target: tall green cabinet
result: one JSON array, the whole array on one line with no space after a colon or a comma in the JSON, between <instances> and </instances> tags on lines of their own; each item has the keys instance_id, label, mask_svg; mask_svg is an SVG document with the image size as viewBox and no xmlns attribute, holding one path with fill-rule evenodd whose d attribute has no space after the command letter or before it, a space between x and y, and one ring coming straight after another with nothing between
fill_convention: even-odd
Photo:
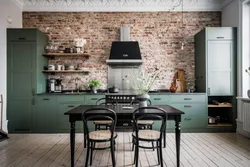
<instances>
[{"instance_id":1,"label":"tall green cabinet","mask_svg":"<svg viewBox=\"0 0 250 167\"><path fill-rule=\"evenodd\" d=\"M37 29L7 29L7 118L9 121L8 126L9 132L32 132L32 112L35 108L36 98L35 94L45 92L46 88L46 76L41 72L44 65L47 65L47 59L41 56L44 51L44 47L47 45L48 37L43 33Z\"/></svg>"},{"instance_id":2,"label":"tall green cabinet","mask_svg":"<svg viewBox=\"0 0 250 167\"><path fill-rule=\"evenodd\" d=\"M195 73L196 81L195 79L196 90L199 92L206 92L208 96L208 117L216 117L220 123L214 124L209 124L208 122L208 127L225 128L235 130L236 106L235 98L236 94L236 81L237 39L237 29L232 27L209 27L202 30L202 31L195 35Z\"/></svg>"}]
</instances>

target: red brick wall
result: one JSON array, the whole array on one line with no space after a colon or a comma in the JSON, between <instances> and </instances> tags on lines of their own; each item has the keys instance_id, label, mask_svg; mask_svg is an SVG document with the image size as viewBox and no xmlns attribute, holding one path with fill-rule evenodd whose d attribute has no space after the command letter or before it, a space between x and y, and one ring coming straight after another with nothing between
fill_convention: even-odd
<instances>
[{"instance_id":1,"label":"red brick wall","mask_svg":"<svg viewBox=\"0 0 250 167\"><path fill-rule=\"evenodd\" d=\"M73 38L83 38L88 39L84 49L92 55L86 62L84 58L58 58L54 60L50 60L50 64L70 64L83 66L91 68L91 73L87 74L57 74L53 77L57 78L62 77L65 90L74 88L73 79L79 77L83 89L85 84L91 79L99 79L103 84L102 88L106 88L107 82L107 66L105 61L109 56L110 49L112 41L118 41L120 36L119 31L121 26L127 26L131 27L131 39L139 41L143 62L143 68L151 69L156 67L163 70L167 70L167 72L162 73L160 78L155 83L154 88L169 88L176 69L184 69L187 82L194 84L194 35L205 27L212 27L221 26L221 12L184 12L183 29L182 28L182 12L77 12L73 13L59 12L23 12L23 28L37 28L46 33L56 46L73 47ZM185 44L184 50L181 50L181 44L183 40Z\"/></svg>"}]
</instances>

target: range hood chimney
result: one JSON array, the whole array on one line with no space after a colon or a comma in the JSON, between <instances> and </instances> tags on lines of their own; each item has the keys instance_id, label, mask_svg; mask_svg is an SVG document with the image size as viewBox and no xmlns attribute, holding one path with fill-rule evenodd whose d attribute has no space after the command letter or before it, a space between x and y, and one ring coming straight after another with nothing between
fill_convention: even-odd
<instances>
[{"instance_id":1,"label":"range hood chimney","mask_svg":"<svg viewBox=\"0 0 250 167\"><path fill-rule=\"evenodd\" d=\"M139 44L137 41L130 41L130 28L128 27L121 27L120 32L120 40L122 41L116 41L112 42L111 50L110 52L110 56L108 60L106 60L107 64L112 65L140 65L142 64L142 60L140 51Z\"/></svg>"}]
</instances>

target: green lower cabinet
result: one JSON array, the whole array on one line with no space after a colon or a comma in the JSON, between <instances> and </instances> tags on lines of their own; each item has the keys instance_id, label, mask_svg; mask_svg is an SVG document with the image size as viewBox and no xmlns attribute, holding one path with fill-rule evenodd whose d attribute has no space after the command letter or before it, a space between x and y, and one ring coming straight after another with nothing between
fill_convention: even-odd
<instances>
[{"instance_id":1,"label":"green lower cabinet","mask_svg":"<svg viewBox=\"0 0 250 167\"><path fill-rule=\"evenodd\" d=\"M34 105L32 105L32 99L28 97L27 98L21 97L23 98L13 98L9 99L8 103L7 116L8 121L9 119L8 126L8 131L11 133L16 133L14 132L23 133L28 132L26 133L32 132L32 112Z\"/></svg>"},{"instance_id":2,"label":"green lower cabinet","mask_svg":"<svg viewBox=\"0 0 250 167\"><path fill-rule=\"evenodd\" d=\"M78 103L59 103L58 108L59 106L58 110L57 119L57 128L59 133L62 132L64 132L69 133L70 131L70 126L69 117L68 115L64 115L64 113L82 104ZM76 132L82 132L83 127L83 123L79 121L77 121L75 126L76 130Z\"/></svg>"},{"instance_id":3,"label":"green lower cabinet","mask_svg":"<svg viewBox=\"0 0 250 167\"><path fill-rule=\"evenodd\" d=\"M207 124L207 115L206 104L204 103L183 103L177 103L175 104L173 103L170 105L184 112L185 114L182 115L181 128L184 129L199 129L206 128Z\"/></svg>"},{"instance_id":4,"label":"green lower cabinet","mask_svg":"<svg viewBox=\"0 0 250 167\"><path fill-rule=\"evenodd\" d=\"M105 95L85 95L85 104L88 105L96 105L96 102L98 99L105 98Z\"/></svg>"},{"instance_id":5,"label":"green lower cabinet","mask_svg":"<svg viewBox=\"0 0 250 167\"><path fill-rule=\"evenodd\" d=\"M56 123L56 118L57 104L57 100L55 96L37 96L36 99L36 106L34 110L33 111L33 116L32 114L33 119L31 120L33 120L32 125L33 123L33 132L42 133L48 133L57 132Z\"/></svg>"},{"instance_id":6,"label":"green lower cabinet","mask_svg":"<svg viewBox=\"0 0 250 167\"><path fill-rule=\"evenodd\" d=\"M150 95L150 98L152 105L168 105L169 104L170 96L166 95Z\"/></svg>"}]
</instances>

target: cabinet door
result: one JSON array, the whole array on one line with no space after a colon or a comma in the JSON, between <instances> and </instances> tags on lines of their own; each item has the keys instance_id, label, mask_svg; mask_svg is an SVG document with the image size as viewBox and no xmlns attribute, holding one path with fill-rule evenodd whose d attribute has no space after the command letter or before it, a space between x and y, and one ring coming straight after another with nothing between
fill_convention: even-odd
<instances>
[{"instance_id":1,"label":"cabinet door","mask_svg":"<svg viewBox=\"0 0 250 167\"><path fill-rule=\"evenodd\" d=\"M9 121L9 132L31 132L31 114L33 106L35 101L34 97L35 93L34 87L34 83L35 73L34 75L35 68L35 64L36 46L34 42L8 42L7 53L7 112L7 117Z\"/></svg>"},{"instance_id":2,"label":"cabinet door","mask_svg":"<svg viewBox=\"0 0 250 167\"><path fill-rule=\"evenodd\" d=\"M186 114L182 115L182 117L181 128L186 129L190 128L194 129L199 128L206 128L207 124L207 117L206 104L204 103L205 104L184 103L181 104L173 103L170 105L184 112Z\"/></svg>"},{"instance_id":3,"label":"cabinet door","mask_svg":"<svg viewBox=\"0 0 250 167\"><path fill-rule=\"evenodd\" d=\"M36 99L36 108L33 112L33 124L34 132L41 133L52 132L56 132L56 113L57 115L56 106L56 97L50 96L38 96Z\"/></svg>"},{"instance_id":4,"label":"cabinet door","mask_svg":"<svg viewBox=\"0 0 250 167\"><path fill-rule=\"evenodd\" d=\"M207 65L208 71L207 69L208 81L207 79L208 85L208 95L232 95L234 94L233 89L233 57L234 49L233 51L234 42L232 41L228 41L224 40L226 41L208 41L208 46L207 50L208 54L208 61Z\"/></svg>"}]
</instances>

